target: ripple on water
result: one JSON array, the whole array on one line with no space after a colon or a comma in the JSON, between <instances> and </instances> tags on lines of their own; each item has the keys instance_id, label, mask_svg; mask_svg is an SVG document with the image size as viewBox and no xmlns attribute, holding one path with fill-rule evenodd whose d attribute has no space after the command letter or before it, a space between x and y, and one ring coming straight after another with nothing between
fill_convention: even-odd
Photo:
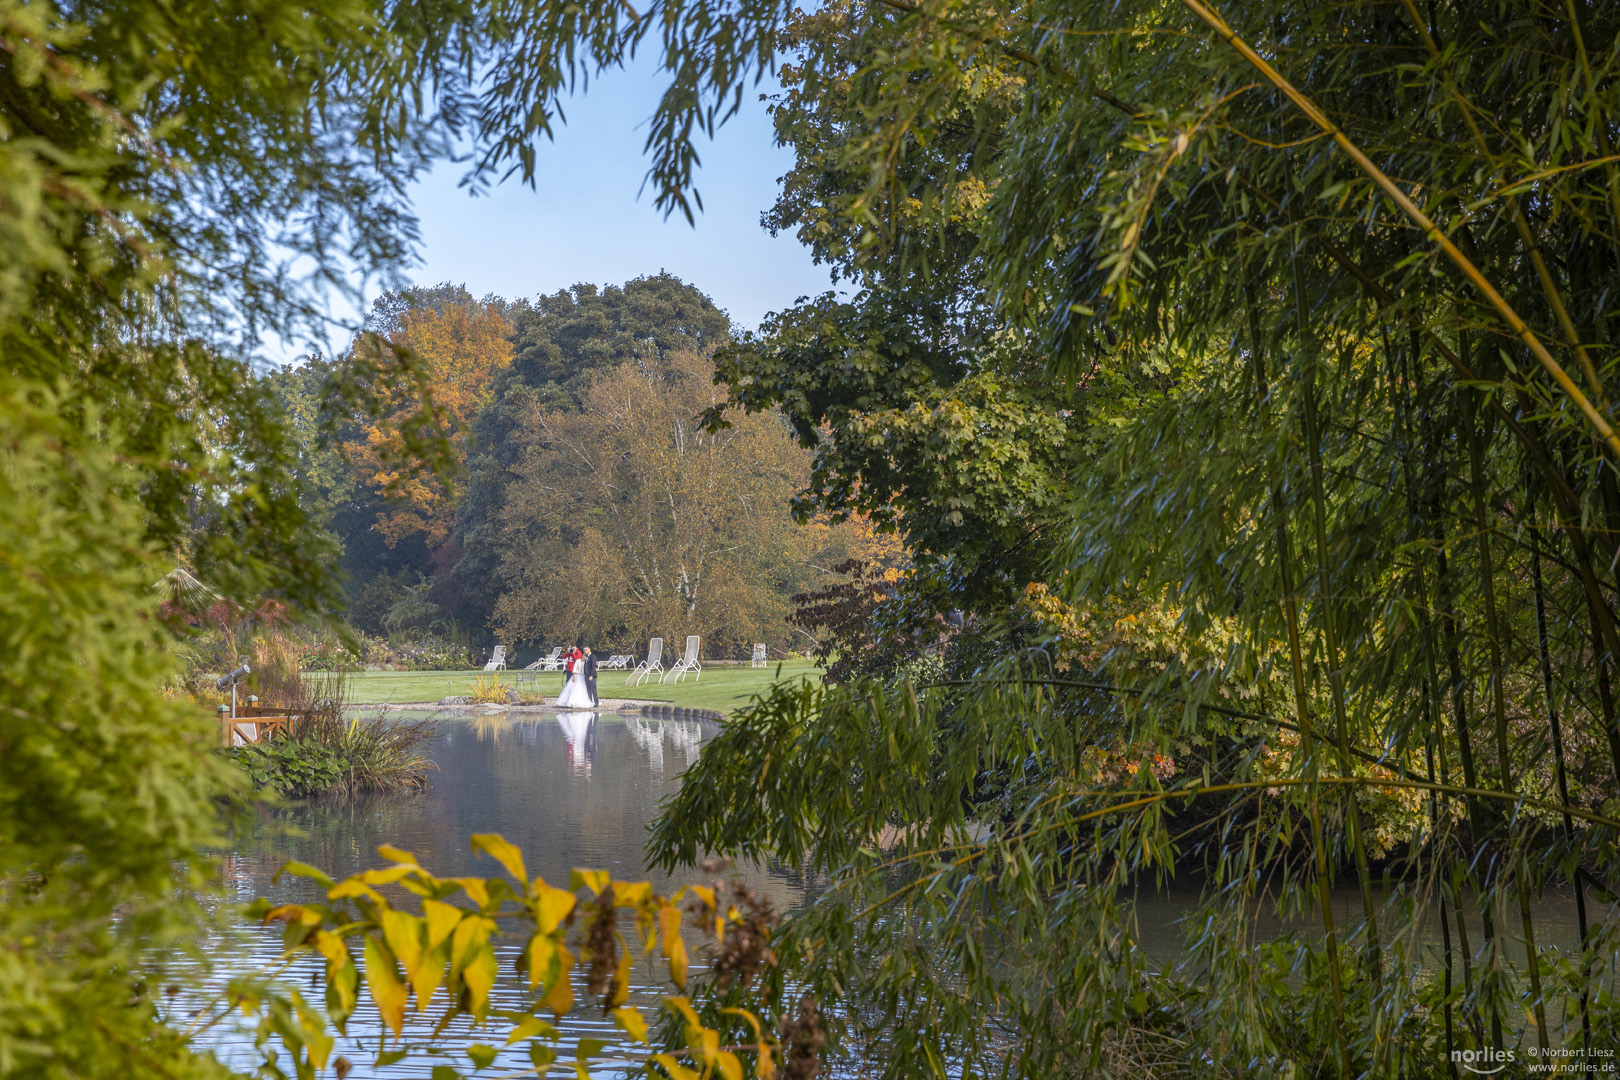
<instances>
[{"instance_id":1,"label":"ripple on water","mask_svg":"<svg viewBox=\"0 0 1620 1080\"><path fill-rule=\"evenodd\" d=\"M705 737L718 729L711 724L578 713L438 717L441 726L426 751L437 766L427 792L416 796L307 804L278 812L225 856L228 898L245 903L260 896L279 903L317 900L320 891L303 878L271 879L286 860L303 860L339 878L381 864L375 848L388 842L412 853L437 876L499 875L499 864L469 849L472 833L498 832L522 849L529 873L566 888L571 868L605 868L624 881L648 879L664 894L693 877L652 872L644 862L643 845L660 800L677 789L681 772L697 758ZM465 1019L448 1029L458 1048L455 1058L426 1058L373 1069L381 1023L365 996L337 1050L357 1065L352 1077L428 1077L435 1062L471 1068L459 1048L474 1042L499 1042L503 1028L473 1032ZM280 929L247 927L205 943L217 966L209 982L271 964L280 951ZM801 878L773 868L753 868L746 876L784 911L803 903L807 890ZM563 1057L568 1058L578 1036L610 1037L616 1030L596 1009L584 1008L564 1019ZM527 995L511 971L519 943L514 939L497 948L503 976L492 994L494 1009L515 1008ZM228 1064L247 1069L257 1060L246 1032L232 1030L210 1033L207 1041ZM647 1009L666 990L660 965L638 965L631 1000ZM406 1035L426 1036L441 1009L437 999L428 1014L408 1017ZM320 964L310 961L287 973L293 984L308 987ZM497 1064L526 1070L531 1065L521 1045L504 1054Z\"/></svg>"}]
</instances>

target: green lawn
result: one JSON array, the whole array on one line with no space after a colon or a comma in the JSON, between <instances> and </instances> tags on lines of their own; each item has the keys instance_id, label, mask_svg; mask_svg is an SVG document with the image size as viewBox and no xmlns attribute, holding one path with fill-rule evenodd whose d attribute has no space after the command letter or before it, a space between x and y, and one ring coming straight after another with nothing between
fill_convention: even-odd
<instances>
[{"instance_id":1,"label":"green lawn","mask_svg":"<svg viewBox=\"0 0 1620 1080\"><path fill-rule=\"evenodd\" d=\"M743 666L707 666L698 680L689 675L679 683L658 683L655 678L633 687L625 687L626 672L601 671L598 680L598 695L604 699L627 698L730 711L766 689L779 677L790 681L804 676L819 681L820 669L810 661L790 661L760 669ZM356 672L349 674L349 700L356 704L389 704L409 702L434 702L446 696L469 694L481 672ZM549 697L555 697L563 686L563 674L559 673L539 673L539 688ZM516 672L501 672L502 684L516 684Z\"/></svg>"}]
</instances>

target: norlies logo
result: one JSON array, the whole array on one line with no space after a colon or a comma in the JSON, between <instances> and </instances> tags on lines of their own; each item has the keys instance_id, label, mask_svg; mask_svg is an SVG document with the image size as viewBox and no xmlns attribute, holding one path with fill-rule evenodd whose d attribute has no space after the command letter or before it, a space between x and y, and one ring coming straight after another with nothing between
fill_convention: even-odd
<instances>
[{"instance_id":1,"label":"norlies logo","mask_svg":"<svg viewBox=\"0 0 1620 1080\"><path fill-rule=\"evenodd\" d=\"M1481 1075L1491 1075L1499 1072L1516 1060L1514 1050L1487 1049L1451 1050L1451 1060L1470 1072Z\"/></svg>"}]
</instances>

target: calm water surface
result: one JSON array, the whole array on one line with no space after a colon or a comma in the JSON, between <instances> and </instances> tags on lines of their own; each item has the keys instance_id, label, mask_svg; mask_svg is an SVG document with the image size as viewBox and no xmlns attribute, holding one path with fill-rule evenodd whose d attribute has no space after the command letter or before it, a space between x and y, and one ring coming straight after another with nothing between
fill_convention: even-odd
<instances>
[{"instance_id":1,"label":"calm water surface","mask_svg":"<svg viewBox=\"0 0 1620 1080\"><path fill-rule=\"evenodd\" d=\"M469 834L498 832L523 850L528 871L566 889L571 868L606 868L622 881L648 879L665 895L692 878L648 871L643 855L647 826L716 727L707 724L567 713L445 719L426 751L437 766L427 792L417 796L305 805L278 812L244 837L225 861L229 899L245 903L262 896L277 902L317 901L321 891L303 879L273 877L289 858L311 863L337 878L383 864L374 851L388 842L413 853L429 871L441 877L502 874L497 863L469 849ZM374 1068L380 1026L364 994L338 1050L356 1065L353 1077L428 1077L437 1062L471 1072L461 1047L474 1042L499 1042L493 1030L475 1031L462 1019L448 1031L457 1041L453 1058L425 1058ZM1196 887L1136 896L1139 939L1150 962L1173 963L1184 954L1185 914L1198 906ZM215 985L227 974L269 966L280 952L280 929L245 928L205 944L216 959ZM1572 951L1576 941L1573 905L1567 893L1548 893L1534 902L1538 945ZM804 904L809 883L776 867L753 867L744 875L752 886L769 894L781 912ZM616 1038L620 1033L588 1007L565 1019L560 1047L565 1060L581 1035ZM227 1063L250 1071L258 1059L247 1033L226 1030L210 1033L210 1040ZM662 964L638 965L632 1002L650 1012L667 989ZM493 1009L516 1007L528 994L511 972L516 942L497 949L502 971ZM1251 940L1261 941L1308 927L1258 911ZM1347 887L1336 895L1341 927L1360 912L1359 895ZM407 1016L406 1037L425 1038L442 1002L436 1000L434 1013ZM1439 927L1431 917L1420 929L1418 944L1439 958ZM526 1054L517 1049L501 1058L492 1072L531 1067ZM304 985L319 967L313 961L287 974ZM1594 925L1603 918L1604 906L1588 900ZM1517 910L1504 920L1509 936L1517 931ZM1471 919L1471 944L1482 941L1477 919Z\"/></svg>"},{"instance_id":2,"label":"calm water surface","mask_svg":"<svg viewBox=\"0 0 1620 1080\"><path fill-rule=\"evenodd\" d=\"M228 899L245 903L262 896L278 903L320 900L320 889L302 878L271 879L290 858L310 863L338 878L385 863L375 854L378 844L390 843L411 852L435 876L504 876L499 864L469 848L472 833L499 832L523 851L528 872L566 889L572 868L608 868L618 880L649 880L665 895L695 877L677 874L674 878L646 870L642 848L661 799L678 789L680 773L695 759L714 725L578 713L441 719L439 733L426 749L436 766L428 791L418 796L303 805L279 812L252 831L226 859ZM352 1037L336 1049L357 1066L351 1077L429 1077L436 1062L472 1072L465 1054L374 1068L379 1022L364 993L349 1028ZM250 928L208 944L223 975L271 964L280 951L280 930ZM807 884L785 871L755 867L744 874L750 885L772 896L778 910L791 910L804 900ZM565 1018L562 1057L568 1059L580 1035L615 1038L623 1035L591 1007ZM527 991L511 973L517 942L496 947L503 975L493 994L495 1009L516 1007ZM632 1002L649 1011L668 990L662 964L638 964ZM233 1066L250 1069L257 1059L246 1033L223 1031L211 1036L218 1054ZM448 1030L463 1046L475 1042L499 1043L505 1024L476 1032L462 1019ZM441 997L424 1016L407 1015L406 1037L425 1037L442 1010ZM532 1068L521 1044L485 1072ZM311 962L287 974L304 986L321 965ZM634 948L638 939L627 924L627 939Z\"/></svg>"}]
</instances>

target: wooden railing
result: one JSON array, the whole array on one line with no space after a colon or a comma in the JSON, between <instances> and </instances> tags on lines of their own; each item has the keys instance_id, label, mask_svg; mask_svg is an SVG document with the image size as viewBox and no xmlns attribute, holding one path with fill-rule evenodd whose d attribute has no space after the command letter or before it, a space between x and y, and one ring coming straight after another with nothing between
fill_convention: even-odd
<instances>
[{"instance_id":1,"label":"wooden railing","mask_svg":"<svg viewBox=\"0 0 1620 1080\"><path fill-rule=\"evenodd\" d=\"M288 735L294 722L302 718L301 714L263 710L253 706L238 709L238 715L233 717L227 712L221 712L219 716L221 727L221 746L228 747L257 743Z\"/></svg>"}]
</instances>

